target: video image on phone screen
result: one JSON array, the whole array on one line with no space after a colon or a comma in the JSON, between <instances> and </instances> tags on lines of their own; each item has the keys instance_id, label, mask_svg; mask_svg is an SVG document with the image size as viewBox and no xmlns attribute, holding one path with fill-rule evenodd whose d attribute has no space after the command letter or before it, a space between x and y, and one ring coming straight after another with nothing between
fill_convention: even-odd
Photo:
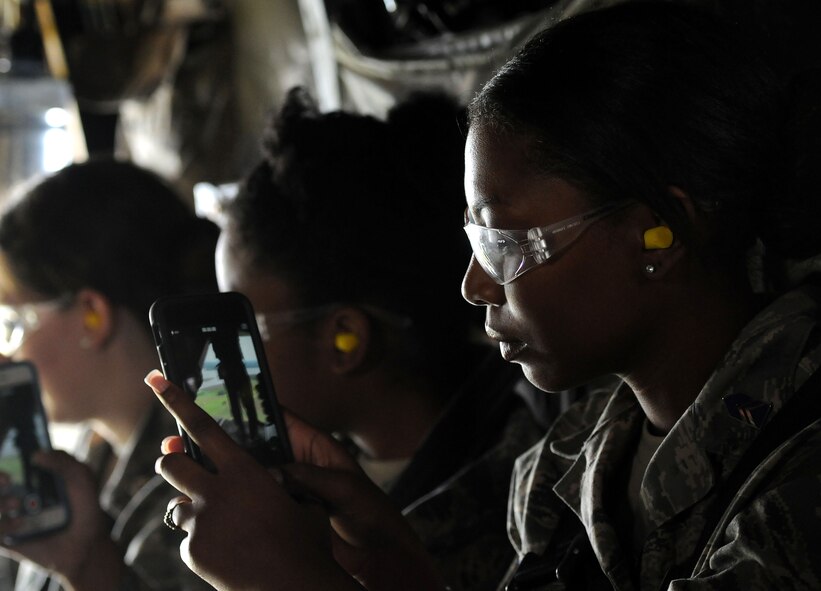
<instances>
[{"instance_id":1,"label":"video image on phone screen","mask_svg":"<svg viewBox=\"0 0 821 591\"><path fill-rule=\"evenodd\" d=\"M52 475L30 462L32 453L47 446L48 439L44 417L38 410L35 395L28 383L22 384L0 386L0 490L4 496L13 498L18 507L12 510L13 514L26 517L45 516L49 509L58 505L60 501L56 483Z\"/></svg>"},{"instance_id":2,"label":"video image on phone screen","mask_svg":"<svg viewBox=\"0 0 821 591\"><path fill-rule=\"evenodd\" d=\"M255 352L251 335L244 325L237 326L225 325L192 327L188 330L172 331L172 339L185 339L185 347L175 341L173 351L192 351L188 360L177 360L183 370L183 387L195 397L195 402L217 421L224 430L239 444L265 465L281 464L283 460L273 404L273 393L268 391L264 381L260 377L259 361Z\"/></svg>"}]
</instances>

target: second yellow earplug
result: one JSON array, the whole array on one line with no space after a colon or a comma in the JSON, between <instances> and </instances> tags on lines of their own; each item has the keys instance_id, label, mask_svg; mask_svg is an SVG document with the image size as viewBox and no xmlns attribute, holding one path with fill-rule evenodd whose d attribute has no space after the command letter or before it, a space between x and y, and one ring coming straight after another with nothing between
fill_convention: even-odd
<instances>
[{"instance_id":1,"label":"second yellow earplug","mask_svg":"<svg viewBox=\"0 0 821 591\"><path fill-rule=\"evenodd\" d=\"M353 351L358 347L359 341L356 334L347 332L336 333L334 343L336 349L342 352L349 353Z\"/></svg>"},{"instance_id":2,"label":"second yellow earplug","mask_svg":"<svg viewBox=\"0 0 821 591\"><path fill-rule=\"evenodd\" d=\"M666 226L657 226L644 231L644 248L648 250L665 249L670 247L673 242L673 235L671 230Z\"/></svg>"},{"instance_id":3,"label":"second yellow earplug","mask_svg":"<svg viewBox=\"0 0 821 591\"><path fill-rule=\"evenodd\" d=\"M84 319L84 323L87 328L91 330L94 330L100 327L101 319L98 313L92 310L85 312Z\"/></svg>"}]
</instances>

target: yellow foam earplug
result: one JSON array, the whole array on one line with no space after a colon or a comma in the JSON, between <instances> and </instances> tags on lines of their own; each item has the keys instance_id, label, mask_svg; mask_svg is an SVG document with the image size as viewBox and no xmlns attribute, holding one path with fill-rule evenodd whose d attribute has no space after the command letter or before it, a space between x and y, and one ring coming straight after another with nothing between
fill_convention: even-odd
<instances>
[{"instance_id":1,"label":"yellow foam earplug","mask_svg":"<svg viewBox=\"0 0 821 591\"><path fill-rule=\"evenodd\" d=\"M648 250L663 249L669 248L673 242L673 235L671 230L666 226L657 226L644 231L644 248Z\"/></svg>"},{"instance_id":2,"label":"yellow foam earplug","mask_svg":"<svg viewBox=\"0 0 821 591\"><path fill-rule=\"evenodd\" d=\"M84 323L87 328L93 330L99 327L101 323L101 319L98 313L93 311L87 311L84 316Z\"/></svg>"},{"instance_id":3,"label":"yellow foam earplug","mask_svg":"<svg viewBox=\"0 0 821 591\"><path fill-rule=\"evenodd\" d=\"M356 334L348 332L344 332L335 334L335 348L340 351L345 353L349 353L355 350L359 344L359 340Z\"/></svg>"}]
</instances>

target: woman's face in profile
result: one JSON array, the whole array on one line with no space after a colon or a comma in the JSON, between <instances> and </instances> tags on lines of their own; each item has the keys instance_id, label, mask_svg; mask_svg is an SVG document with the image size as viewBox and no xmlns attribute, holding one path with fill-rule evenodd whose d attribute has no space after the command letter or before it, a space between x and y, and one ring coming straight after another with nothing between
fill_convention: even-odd
<instances>
[{"instance_id":1,"label":"woman's face in profile","mask_svg":"<svg viewBox=\"0 0 821 591\"><path fill-rule=\"evenodd\" d=\"M498 343L502 356L509 361L521 364L528 379L542 390L556 391L575 386L604 375L624 371L643 323L638 289L643 278L641 265L633 254L641 248L625 227L618 224L618 216L597 221L563 251L504 286L495 283L472 258L463 282L463 294L469 302L486 307L486 331ZM529 141L512 133L504 133L473 126L467 139L465 188L469 215L476 224L499 229L526 229L553 224L597 207L580 190L564 180L538 172L532 164L533 152Z\"/></svg>"},{"instance_id":2,"label":"woman's face in profile","mask_svg":"<svg viewBox=\"0 0 821 591\"><path fill-rule=\"evenodd\" d=\"M40 303L54 300L21 285L13 276L4 255L0 255L0 304L16 307L35 303L36 322L25 329L23 340L10 358L16 361L27 360L35 365L42 392L43 404L50 421L64 423L78 423L89 419L95 413L94 390L88 387L88 378L83 361L88 357L88 351L84 350L81 342L83 337L82 322L74 307L54 306L50 304L39 307Z\"/></svg>"}]
</instances>

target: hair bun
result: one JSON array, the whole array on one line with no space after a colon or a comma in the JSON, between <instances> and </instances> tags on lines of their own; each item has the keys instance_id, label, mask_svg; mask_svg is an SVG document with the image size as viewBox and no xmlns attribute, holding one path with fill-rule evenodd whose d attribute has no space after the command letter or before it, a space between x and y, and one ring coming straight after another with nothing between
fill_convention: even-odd
<instances>
[{"instance_id":1,"label":"hair bun","mask_svg":"<svg viewBox=\"0 0 821 591\"><path fill-rule=\"evenodd\" d=\"M263 150L268 160L273 161L281 155L282 147L297 143L307 126L319 116L319 111L315 101L306 88L298 86L288 91L283 106L277 115L271 119L263 135Z\"/></svg>"}]
</instances>

